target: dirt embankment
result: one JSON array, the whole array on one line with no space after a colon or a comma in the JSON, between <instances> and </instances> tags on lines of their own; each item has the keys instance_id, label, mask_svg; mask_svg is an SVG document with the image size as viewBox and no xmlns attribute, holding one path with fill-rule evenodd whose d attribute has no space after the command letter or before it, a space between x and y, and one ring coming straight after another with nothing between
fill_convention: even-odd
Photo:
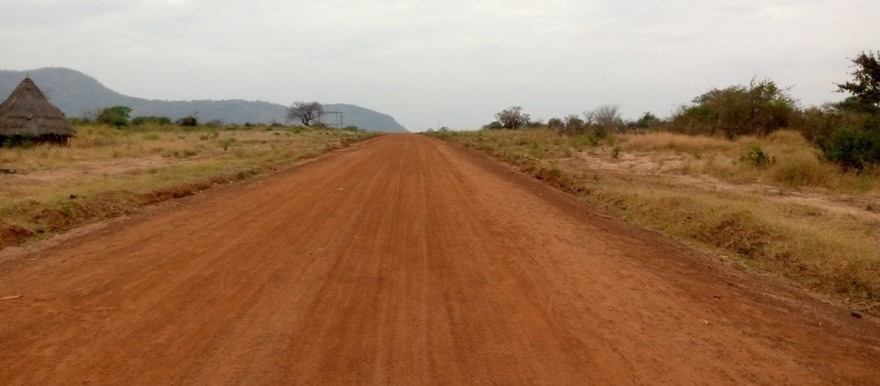
<instances>
[{"instance_id":1,"label":"dirt embankment","mask_svg":"<svg viewBox=\"0 0 880 386\"><path fill-rule=\"evenodd\" d=\"M239 171L220 174L181 184L156 188L143 193L138 193L127 190L110 190L87 196L72 194L66 199L56 205L50 205L33 200L24 201L18 208L20 212L27 214L30 227L7 223L0 219L0 250L7 247L19 245L34 239L57 234L87 224L132 214L137 212L146 206L189 196L210 188L247 179L262 173L273 173L280 169L291 166L289 159L279 163L266 163L261 166ZM3 182L10 184L24 184L38 182L49 186L61 184L67 181L96 174L115 175L141 171L169 163L161 159L135 159L107 161L81 162L75 169L53 170L11 176ZM343 148L347 148L357 141L345 137L340 143L326 146L313 152L305 153L293 161L299 162ZM372 137L365 137L357 140L365 140Z\"/></svg>"},{"instance_id":2,"label":"dirt embankment","mask_svg":"<svg viewBox=\"0 0 880 386\"><path fill-rule=\"evenodd\" d=\"M159 208L115 225L0 264L0 358L0 384L114 383L119 384L360 384L364 383L423 384L871 384L880 381L880 324L872 318L855 319L845 311L742 272L653 234L585 208L571 198L467 149L414 135L390 135L292 170L181 200L174 208Z\"/></svg>"}]
</instances>

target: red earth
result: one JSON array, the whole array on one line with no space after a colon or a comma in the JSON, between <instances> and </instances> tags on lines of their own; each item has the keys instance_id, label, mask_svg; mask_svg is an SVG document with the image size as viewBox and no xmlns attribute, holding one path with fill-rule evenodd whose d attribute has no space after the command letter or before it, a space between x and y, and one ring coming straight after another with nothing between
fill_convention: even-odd
<instances>
[{"instance_id":1,"label":"red earth","mask_svg":"<svg viewBox=\"0 0 880 386\"><path fill-rule=\"evenodd\" d=\"M66 240L0 261L0 379L0 384L517 384L880 384L880 324L874 317L852 318L849 311L718 261L712 257L584 206L577 200L470 150L419 135L384 135L277 174L197 194Z\"/></svg>"}]
</instances>

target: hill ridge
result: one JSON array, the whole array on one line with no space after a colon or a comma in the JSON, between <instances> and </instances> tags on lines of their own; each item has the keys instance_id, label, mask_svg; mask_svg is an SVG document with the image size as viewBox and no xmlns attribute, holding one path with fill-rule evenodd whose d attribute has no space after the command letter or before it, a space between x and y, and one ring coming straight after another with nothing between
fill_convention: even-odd
<instances>
[{"instance_id":1,"label":"hill ridge","mask_svg":"<svg viewBox=\"0 0 880 386\"><path fill-rule=\"evenodd\" d=\"M184 101L176 100L147 99L125 95L110 89L95 78L76 70L64 67L46 67L38 69L21 71L13 70L0 70L0 98L5 99L25 76L30 76L49 99L56 106L69 117L85 117L102 108L117 105L124 105L132 108L132 116L166 116L174 120L189 115L197 116L200 121L218 120L232 124L285 122L287 106L262 100L252 101L241 99L229 99L219 100L205 99ZM343 124L357 126L366 130L396 132L408 130L395 120L392 116L352 104L340 103L324 104L325 110L343 112Z\"/></svg>"}]
</instances>

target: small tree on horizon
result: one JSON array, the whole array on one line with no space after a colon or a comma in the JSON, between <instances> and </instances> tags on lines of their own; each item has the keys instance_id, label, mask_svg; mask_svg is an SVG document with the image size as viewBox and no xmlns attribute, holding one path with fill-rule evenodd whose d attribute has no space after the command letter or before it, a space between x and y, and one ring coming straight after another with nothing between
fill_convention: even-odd
<instances>
[{"instance_id":1,"label":"small tree on horizon","mask_svg":"<svg viewBox=\"0 0 880 386\"><path fill-rule=\"evenodd\" d=\"M298 120L305 126L310 126L311 121L317 119L324 114L323 106L319 103L315 101L310 102L296 102L288 108L287 120Z\"/></svg>"},{"instance_id":2,"label":"small tree on horizon","mask_svg":"<svg viewBox=\"0 0 880 386\"><path fill-rule=\"evenodd\" d=\"M585 122L594 128L599 136L603 137L608 133L621 128L625 125L620 113L620 106L615 104L607 104L596 107L592 110L584 112Z\"/></svg>"},{"instance_id":3,"label":"small tree on horizon","mask_svg":"<svg viewBox=\"0 0 880 386\"><path fill-rule=\"evenodd\" d=\"M633 126L637 128L650 128L658 126L664 124L663 120L658 117L654 114L650 112L645 112L639 119L632 123Z\"/></svg>"},{"instance_id":4,"label":"small tree on horizon","mask_svg":"<svg viewBox=\"0 0 880 386\"><path fill-rule=\"evenodd\" d=\"M108 107L102 110L95 119L98 123L114 126L118 128L122 126L127 126L130 122L130 114L132 110L129 106L117 105L118 106Z\"/></svg>"},{"instance_id":5,"label":"small tree on horizon","mask_svg":"<svg viewBox=\"0 0 880 386\"><path fill-rule=\"evenodd\" d=\"M586 122L576 114L570 114L565 117L562 128L565 133L570 135L583 134L586 128Z\"/></svg>"},{"instance_id":6,"label":"small tree on horizon","mask_svg":"<svg viewBox=\"0 0 880 386\"><path fill-rule=\"evenodd\" d=\"M530 120L530 115L522 112L522 108L519 106L512 106L500 112L495 115L499 123L505 128L516 130L529 124Z\"/></svg>"}]
</instances>

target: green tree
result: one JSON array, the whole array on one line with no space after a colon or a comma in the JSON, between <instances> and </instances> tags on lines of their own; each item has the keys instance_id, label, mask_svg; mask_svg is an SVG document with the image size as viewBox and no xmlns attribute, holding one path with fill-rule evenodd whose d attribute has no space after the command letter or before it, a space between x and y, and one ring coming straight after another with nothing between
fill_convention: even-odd
<instances>
[{"instance_id":1,"label":"green tree","mask_svg":"<svg viewBox=\"0 0 880 386\"><path fill-rule=\"evenodd\" d=\"M867 51L860 54L855 58L851 59L854 65L855 70L851 73L853 81L837 84L838 88L838 92L844 92L852 94L857 100L848 100L844 107L854 104L863 110L872 113L876 113L880 108L880 51L876 52Z\"/></svg>"},{"instance_id":2,"label":"green tree","mask_svg":"<svg viewBox=\"0 0 880 386\"><path fill-rule=\"evenodd\" d=\"M512 106L494 115L502 127L515 130L529 124L530 120L529 114L523 113L521 106Z\"/></svg>"},{"instance_id":3,"label":"green tree","mask_svg":"<svg viewBox=\"0 0 880 386\"><path fill-rule=\"evenodd\" d=\"M556 130L561 130L563 129L565 124L563 120L555 117L548 120L547 125L549 129Z\"/></svg>"},{"instance_id":4,"label":"green tree","mask_svg":"<svg viewBox=\"0 0 880 386\"><path fill-rule=\"evenodd\" d=\"M700 133L712 134L719 131L730 138L753 134L764 135L789 125L798 111L797 102L788 94L787 90L779 88L772 80L753 80L747 86L737 85L721 89L713 89L693 99L694 105L684 107L672 117L671 128L675 131L682 131L695 134Z\"/></svg>"},{"instance_id":5,"label":"green tree","mask_svg":"<svg viewBox=\"0 0 880 386\"><path fill-rule=\"evenodd\" d=\"M632 123L633 126L637 128L650 128L658 126L663 124L663 120L659 118L651 112L645 112L638 120Z\"/></svg>"},{"instance_id":6,"label":"green tree","mask_svg":"<svg viewBox=\"0 0 880 386\"><path fill-rule=\"evenodd\" d=\"M132 110L130 107L120 105L103 109L96 118L96 122L103 124L119 127L129 125L130 114Z\"/></svg>"}]
</instances>

